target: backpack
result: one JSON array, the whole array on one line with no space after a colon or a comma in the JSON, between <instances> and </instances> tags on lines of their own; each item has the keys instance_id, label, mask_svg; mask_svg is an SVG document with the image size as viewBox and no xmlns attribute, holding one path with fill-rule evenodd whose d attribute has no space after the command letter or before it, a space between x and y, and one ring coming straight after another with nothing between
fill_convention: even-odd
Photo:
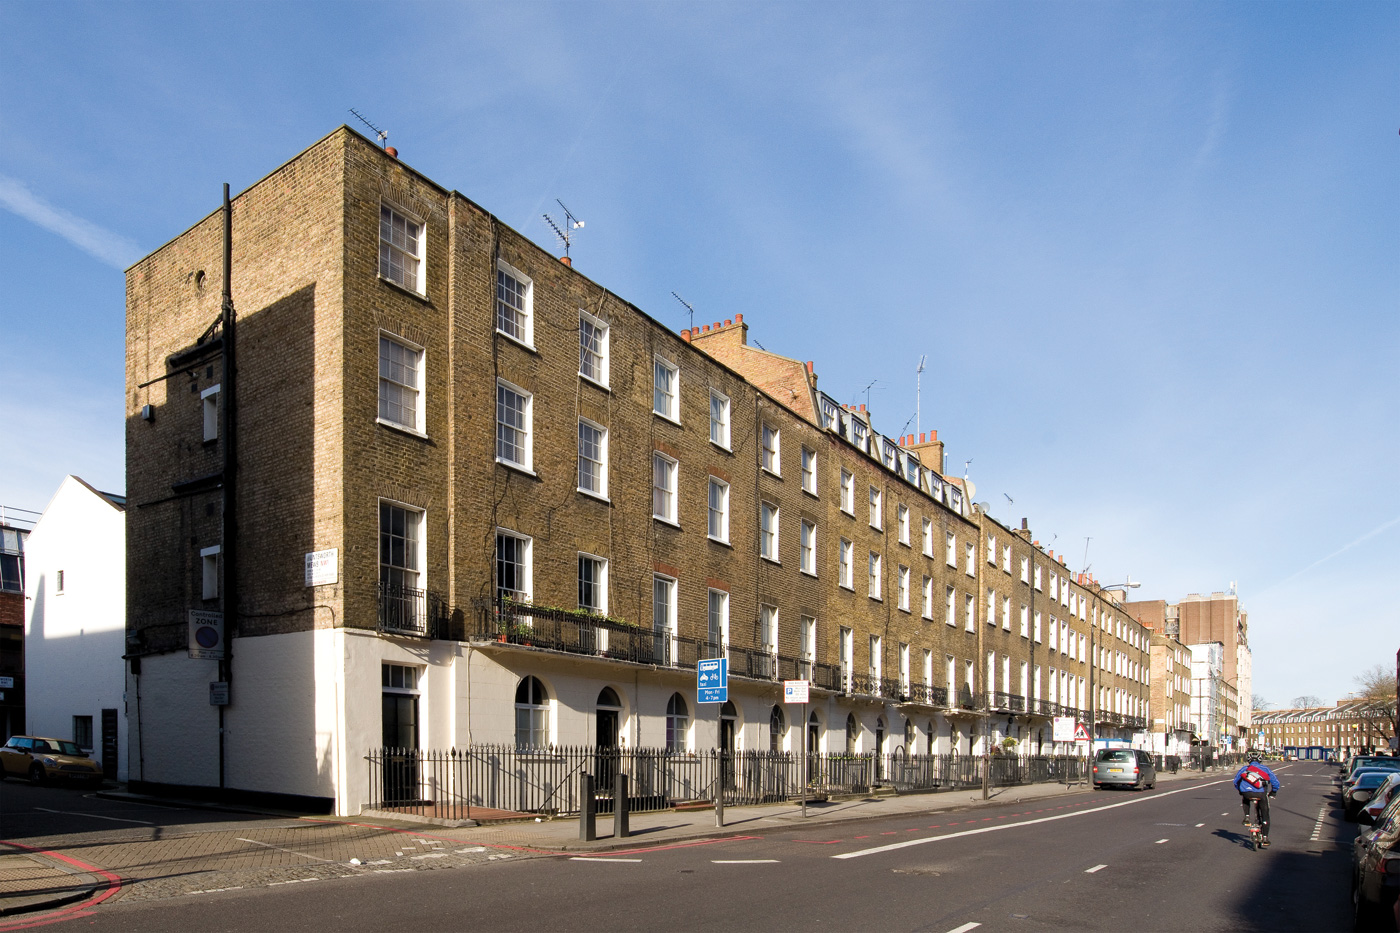
<instances>
[{"instance_id":1,"label":"backpack","mask_svg":"<svg viewBox=\"0 0 1400 933\"><path fill-rule=\"evenodd\" d=\"M1250 763L1242 772L1241 776L1245 782L1247 784L1255 789L1261 789L1270 784L1268 773L1258 766Z\"/></svg>"}]
</instances>

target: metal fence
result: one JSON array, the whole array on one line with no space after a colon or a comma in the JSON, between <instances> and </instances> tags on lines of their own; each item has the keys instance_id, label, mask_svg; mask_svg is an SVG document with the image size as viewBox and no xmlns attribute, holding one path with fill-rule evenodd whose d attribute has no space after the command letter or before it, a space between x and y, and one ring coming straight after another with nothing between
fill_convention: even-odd
<instances>
[{"instance_id":1,"label":"metal fence","mask_svg":"<svg viewBox=\"0 0 1400 933\"><path fill-rule=\"evenodd\" d=\"M727 806L796 800L803 792L801 754L752 750L730 753L713 750L694 753L651 748L631 749L584 746L529 748L501 745L478 745L460 750L377 748L368 753L370 807L452 820L519 814L563 815L577 813L581 807L579 775L594 775L597 812L612 812L616 774L625 773L630 777L629 802L632 811L661 811L693 801L712 801L719 786ZM883 754L808 754L806 792L809 797L868 792L883 785L906 793L980 787L985 765L991 787L1030 783L1084 781L1085 759L1074 757L1023 756L907 755L897 751Z\"/></svg>"}]
</instances>

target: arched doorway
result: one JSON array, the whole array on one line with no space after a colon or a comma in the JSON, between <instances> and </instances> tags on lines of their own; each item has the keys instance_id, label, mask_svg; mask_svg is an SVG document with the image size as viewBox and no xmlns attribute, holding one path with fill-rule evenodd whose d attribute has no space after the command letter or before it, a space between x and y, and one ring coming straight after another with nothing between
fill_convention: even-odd
<instances>
[{"instance_id":1,"label":"arched doorway","mask_svg":"<svg viewBox=\"0 0 1400 933\"><path fill-rule=\"evenodd\" d=\"M884 781L885 771L884 766L885 744L885 725L883 717L877 717L876 721L874 751L875 763L875 779L877 783Z\"/></svg>"},{"instance_id":2,"label":"arched doorway","mask_svg":"<svg viewBox=\"0 0 1400 933\"><path fill-rule=\"evenodd\" d=\"M723 786L727 789L734 788L737 710L732 701L726 701L720 708L720 720L719 743L721 759L721 771L723 778Z\"/></svg>"},{"instance_id":3,"label":"arched doorway","mask_svg":"<svg viewBox=\"0 0 1400 933\"><path fill-rule=\"evenodd\" d=\"M776 753L782 750L783 739L786 729L785 716L780 705L775 704L771 710L769 724L769 750Z\"/></svg>"},{"instance_id":4,"label":"arched doorway","mask_svg":"<svg viewBox=\"0 0 1400 933\"><path fill-rule=\"evenodd\" d=\"M620 771L620 734L621 702L616 692L611 687L603 687L596 700L595 753L596 763L597 789L601 792L610 791L614 784L614 776Z\"/></svg>"}]
</instances>

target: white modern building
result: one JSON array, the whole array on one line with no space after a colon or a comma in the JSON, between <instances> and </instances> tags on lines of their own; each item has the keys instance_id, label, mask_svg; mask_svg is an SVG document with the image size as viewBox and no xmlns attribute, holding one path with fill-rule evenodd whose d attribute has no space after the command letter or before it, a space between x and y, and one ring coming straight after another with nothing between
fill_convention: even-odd
<instances>
[{"instance_id":1,"label":"white modern building","mask_svg":"<svg viewBox=\"0 0 1400 933\"><path fill-rule=\"evenodd\" d=\"M108 779L127 780L127 744L123 660L125 632L125 499L122 495L100 492L76 476L67 476L30 533L26 547L25 661L27 682L27 731L32 734L73 740L101 762Z\"/></svg>"},{"instance_id":2,"label":"white modern building","mask_svg":"<svg viewBox=\"0 0 1400 933\"><path fill-rule=\"evenodd\" d=\"M1197 724L1198 734L1216 747L1225 748L1225 713L1223 691L1224 646L1216 641L1208 643L1188 645L1191 655L1191 720Z\"/></svg>"}]
</instances>

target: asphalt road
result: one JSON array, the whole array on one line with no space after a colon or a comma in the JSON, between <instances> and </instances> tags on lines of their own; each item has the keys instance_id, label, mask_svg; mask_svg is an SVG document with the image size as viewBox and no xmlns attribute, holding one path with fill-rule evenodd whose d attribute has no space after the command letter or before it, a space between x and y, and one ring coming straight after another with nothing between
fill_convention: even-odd
<instances>
[{"instance_id":1,"label":"asphalt road","mask_svg":"<svg viewBox=\"0 0 1400 933\"><path fill-rule=\"evenodd\" d=\"M502 930L906 930L936 933L1033 928L1113 931L1196 930L1349 930L1348 847L1355 830L1333 806L1335 768L1304 762L1280 769L1284 790L1274 802L1272 848L1258 853L1247 846L1237 796L1225 778L1173 783L1150 792L1107 791L910 818L846 823L817 834L783 827L715 841L607 852L596 856L512 859L447 871L381 871L312 883L123 904L120 898L57 926L102 931L477 929Z\"/></svg>"}]
</instances>

